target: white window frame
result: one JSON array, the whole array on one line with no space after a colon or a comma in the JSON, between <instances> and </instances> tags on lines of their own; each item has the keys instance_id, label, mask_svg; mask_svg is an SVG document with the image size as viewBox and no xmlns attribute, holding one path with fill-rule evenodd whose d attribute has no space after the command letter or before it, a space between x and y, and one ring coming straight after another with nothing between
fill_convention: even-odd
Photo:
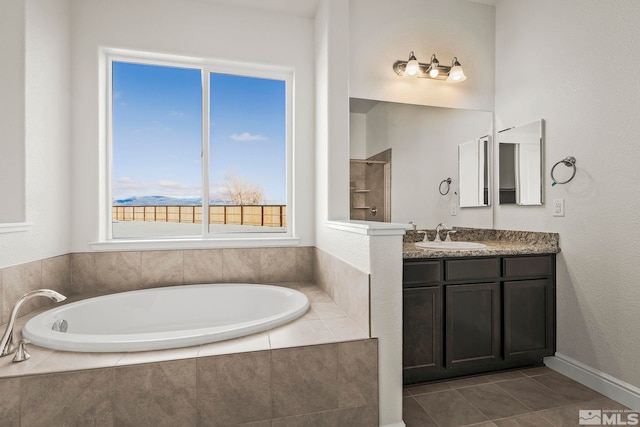
<instances>
[{"instance_id":1,"label":"white window frame","mask_svg":"<svg viewBox=\"0 0 640 427\"><path fill-rule=\"evenodd\" d=\"M300 238L295 237L295 209L293 173L293 144L293 118L294 73L292 68L154 53L111 48L101 48L99 56L100 70L99 76L100 94L100 192L101 196L99 241L90 245L95 250L177 249L184 248L275 246L291 246L300 244ZM202 86L202 183L203 216L201 236L161 236L150 238L113 238L112 229L112 129L113 122L112 97L112 62L124 62L194 69L201 70ZM210 73L230 74L240 76L280 80L285 82L286 134L286 185L287 229L283 232L216 233L210 233L208 209L209 203L209 158L210 140L209 135Z\"/></svg>"}]
</instances>

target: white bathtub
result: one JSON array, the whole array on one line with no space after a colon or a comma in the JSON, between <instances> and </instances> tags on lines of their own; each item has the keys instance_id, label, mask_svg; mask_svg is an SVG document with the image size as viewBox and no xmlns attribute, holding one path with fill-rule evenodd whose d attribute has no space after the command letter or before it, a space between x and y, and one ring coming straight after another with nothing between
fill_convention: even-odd
<instances>
[{"instance_id":1,"label":"white bathtub","mask_svg":"<svg viewBox=\"0 0 640 427\"><path fill-rule=\"evenodd\" d=\"M306 296L298 291L278 286L247 284L205 284L199 285L178 286L126 292L82 300L48 310L30 319L23 328L23 337L38 346L59 350L83 352L126 352L164 349L191 346L239 337L266 330L291 321L303 315L309 309L309 302ZM53 330L53 324L66 320L67 332Z\"/></svg>"}]
</instances>

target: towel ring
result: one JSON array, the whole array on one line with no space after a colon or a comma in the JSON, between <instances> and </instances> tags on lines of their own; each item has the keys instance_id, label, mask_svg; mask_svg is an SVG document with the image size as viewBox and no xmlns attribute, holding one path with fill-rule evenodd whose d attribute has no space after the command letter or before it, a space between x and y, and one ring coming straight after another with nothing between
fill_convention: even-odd
<instances>
[{"instance_id":1,"label":"towel ring","mask_svg":"<svg viewBox=\"0 0 640 427\"><path fill-rule=\"evenodd\" d=\"M564 159L555 163L551 170L551 176L553 180L552 185L553 187L557 184L565 184L571 181L575 177L576 173L576 165L575 167L576 160L574 156L569 156ZM571 177L566 180L567 181L559 182L554 176L554 171L556 167L561 164L562 164L568 167L572 167L573 169Z\"/></svg>"},{"instance_id":2,"label":"towel ring","mask_svg":"<svg viewBox=\"0 0 640 427\"><path fill-rule=\"evenodd\" d=\"M450 189L450 185L452 181L451 177L446 179L442 180L439 186L439 193L442 195L446 195L449 193ZM446 182L446 189L443 193L442 187Z\"/></svg>"}]
</instances>

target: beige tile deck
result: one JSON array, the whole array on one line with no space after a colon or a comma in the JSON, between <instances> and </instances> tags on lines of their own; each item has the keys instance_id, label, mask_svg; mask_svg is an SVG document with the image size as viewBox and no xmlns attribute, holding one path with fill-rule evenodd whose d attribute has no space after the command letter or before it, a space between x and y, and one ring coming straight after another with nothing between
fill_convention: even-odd
<instances>
[{"instance_id":1,"label":"beige tile deck","mask_svg":"<svg viewBox=\"0 0 640 427\"><path fill-rule=\"evenodd\" d=\"M30 360L20 363L12 363L12 357L0 358L0 378L37 374L72 371L86 369L133 365L145 363L167 361L200 357L294 347L338 342L368 338L347 316L322 289L310 282L286 282L279 285L299 290L307 295L311 303L309 311L302 317L288 324L263 332L230 340L190 347L154 351L119 353L85 353L56 351L29 344L27 347L32 356ZM18 330L32 317L43 310L37 310L17 320ZM80 298L69 298L73 300Z\"/></svg>"}]
</instances>

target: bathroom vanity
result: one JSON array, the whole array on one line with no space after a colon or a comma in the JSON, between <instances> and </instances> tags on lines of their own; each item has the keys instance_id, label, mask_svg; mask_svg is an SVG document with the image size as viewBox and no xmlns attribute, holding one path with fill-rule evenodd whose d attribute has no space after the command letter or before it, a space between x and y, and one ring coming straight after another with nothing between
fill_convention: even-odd
<instances>
[{"instance_id":1,"label":"bathroom vanity","mask_svg":"<svg viewBox=\"0 0 640 427\"><path fill-rule=\"evenodd\" d=\"M555 350L555 279L557 244L557 236L550 233L526 233L517 241L515 232L502 232L504 235L481 236L488 248L478 250L442 251L417 248L413 242L405 242L403 273L403 378L406 385L525 366L541 364L543 357L553 355ZM513 239L503 241L505 234Z\"/></svg>"}]
</instances>

